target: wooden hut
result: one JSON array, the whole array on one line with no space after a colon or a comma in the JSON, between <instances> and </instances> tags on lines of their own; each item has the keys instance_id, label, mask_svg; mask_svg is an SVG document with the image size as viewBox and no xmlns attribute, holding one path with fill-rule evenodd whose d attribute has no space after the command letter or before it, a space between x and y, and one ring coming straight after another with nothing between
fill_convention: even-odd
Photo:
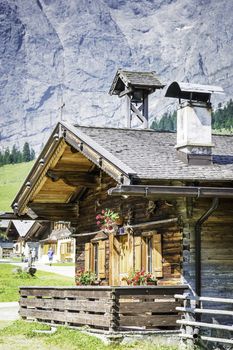
<instances>
[{"instance_id":1,"label":"wooden hut","mask_svg":"<svg viewBox=\"0 0 233 350\"><path fill-rule=\"evenodd\" d=\"M144 130L73 126L63 123L57 125L21 189L14 200L13 207L16 215L32 215L38 219L70 221L76 230L76 270L83 268L95 272L102 285L118 286L125 285L127 277L131 272L144 270L156 277L161 288L188 285L192 295L198 298L205 297L231 298L233 288L232 281L233 262L232 257L233 237L232 233L233 221L232 213L233 195L233 136L211 136L210 94L219 89L215 87L189 86L175 83L168 92L168 96L186 100L185 104L181 106L178 115L178 139L174 133ZM122 91L131 98L130 111L145 123L143 112L147 111L142 93L148 86L148 79L145 85L137 83L137 94L134 94L134 86L124 74L120 76L122 83L114 85L111 91L123 95ZM96 222L96 216L106 209L118 214L122 221L114 225L114 230L100 230ZM137 95L143 106L137 111L132 106Z\"/></svg>"},{"instance_id":2,"label":"wooden hut","mask_svg":"<svg viewBox=\"0 0 233 350\"><path fill-rule=\"evenodd\" d=\"M52 224L52 230L48 236L48 237L44 238L40 240L39 253L39 258L41 261L48 262L48 252L51 247L54 253L53 261L62 262L75 262L75 239L71 237L70 224L69 222L56 222Z\"/></svg>"}]
</instances>

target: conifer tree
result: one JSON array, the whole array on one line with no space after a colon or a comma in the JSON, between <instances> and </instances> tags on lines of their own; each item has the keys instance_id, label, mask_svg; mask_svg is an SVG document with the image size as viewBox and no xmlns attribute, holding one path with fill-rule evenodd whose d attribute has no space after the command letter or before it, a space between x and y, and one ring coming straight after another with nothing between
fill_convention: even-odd
<instances>
[{"instance_id":1,"label":"conifer tree","mask_svg":"<svg viewBox=\"0 0 233 350\"><path fill-rule=\"evenodd\" d=\"M28 142L25 142L24 146L23 147L23 153L22 160L25 162L29 162L31 160L30 157L30 148Z\"/></svg>"}]
</instances>

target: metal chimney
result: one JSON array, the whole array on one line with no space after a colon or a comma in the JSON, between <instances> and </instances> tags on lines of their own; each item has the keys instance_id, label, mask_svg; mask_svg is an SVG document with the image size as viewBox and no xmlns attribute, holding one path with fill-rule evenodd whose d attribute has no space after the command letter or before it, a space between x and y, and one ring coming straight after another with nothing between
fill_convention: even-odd
<instances>
[{"instance_id":1,"label":"metal chimney","mask_svg":"<svg viewBox=\"0 0 233 350\"><path fill-rule=\"evenodd\" d=\"M223 89L220 87L195 84L173 82L169 86L165 95L167 97L174 97L179 99L179 107L177 113L177 142L176 146L178 157L186 163L194 165L205 165L212 164L212 139L211 116L212 109L210 101L211 95L213 93L223 93Z\"/></svg>"},{"instance_id":2,"label":"metal chimney","mask_svg":"<svg viewBox=\"0 0 233 350\"><path fill-rule=\"evenodd\" d=\"M109 93L111 95L117 95L121 97L125 96L127 109L127 127L130 128L132 127L132 120L134 116L138 118L141 122L144 128L148 128L148 98L149 94L153 93L157 89L161 89L166 85L162 85L158 79L154 71L150 72L134 72L130 71L118 70L115 76L111 87Z\"/></svg>"}]
</instances>

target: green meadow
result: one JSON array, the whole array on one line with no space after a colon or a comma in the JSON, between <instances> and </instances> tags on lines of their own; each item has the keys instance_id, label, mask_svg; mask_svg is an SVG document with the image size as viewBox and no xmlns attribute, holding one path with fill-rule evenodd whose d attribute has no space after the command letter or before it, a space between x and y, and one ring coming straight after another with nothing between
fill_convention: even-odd
<instances>
[{"instance_id":1,"label":"green meadow","mask_svg":"<svg viewBox=\"0 0 233 350\"><path fill-rule=\"evenodd\" d=\"M12 211L10 206L16 195L18 191L22 185L25 179L32 167L35 161L30 161L32 162L5 165L0 167L0 212L7 212Z\"/></svg>"}]
</instances>

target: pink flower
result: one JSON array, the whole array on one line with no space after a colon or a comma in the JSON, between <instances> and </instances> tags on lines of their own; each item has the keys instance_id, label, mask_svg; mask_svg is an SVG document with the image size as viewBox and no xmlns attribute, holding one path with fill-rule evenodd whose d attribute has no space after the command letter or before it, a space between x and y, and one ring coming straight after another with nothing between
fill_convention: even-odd
<instances>
[{"instance_id":1,"label":"pink flower","mask_svg":"<svg viewBox=\"0 0 233 350\"><path fill-rule=\"evenodd\" d=\"M97 221L97 222L98 227L101 223L100 221Z\"/></svg>"},{"instance_id":2,"label":"pink flower","mask_svg":"<svg viewBox=\"0 0 233 350\"><path fill-rule=\"evenodd\" d=\"M102 210L101 213L104 214L105 212L105 210Z\"/></svg>"}]
</instances>

